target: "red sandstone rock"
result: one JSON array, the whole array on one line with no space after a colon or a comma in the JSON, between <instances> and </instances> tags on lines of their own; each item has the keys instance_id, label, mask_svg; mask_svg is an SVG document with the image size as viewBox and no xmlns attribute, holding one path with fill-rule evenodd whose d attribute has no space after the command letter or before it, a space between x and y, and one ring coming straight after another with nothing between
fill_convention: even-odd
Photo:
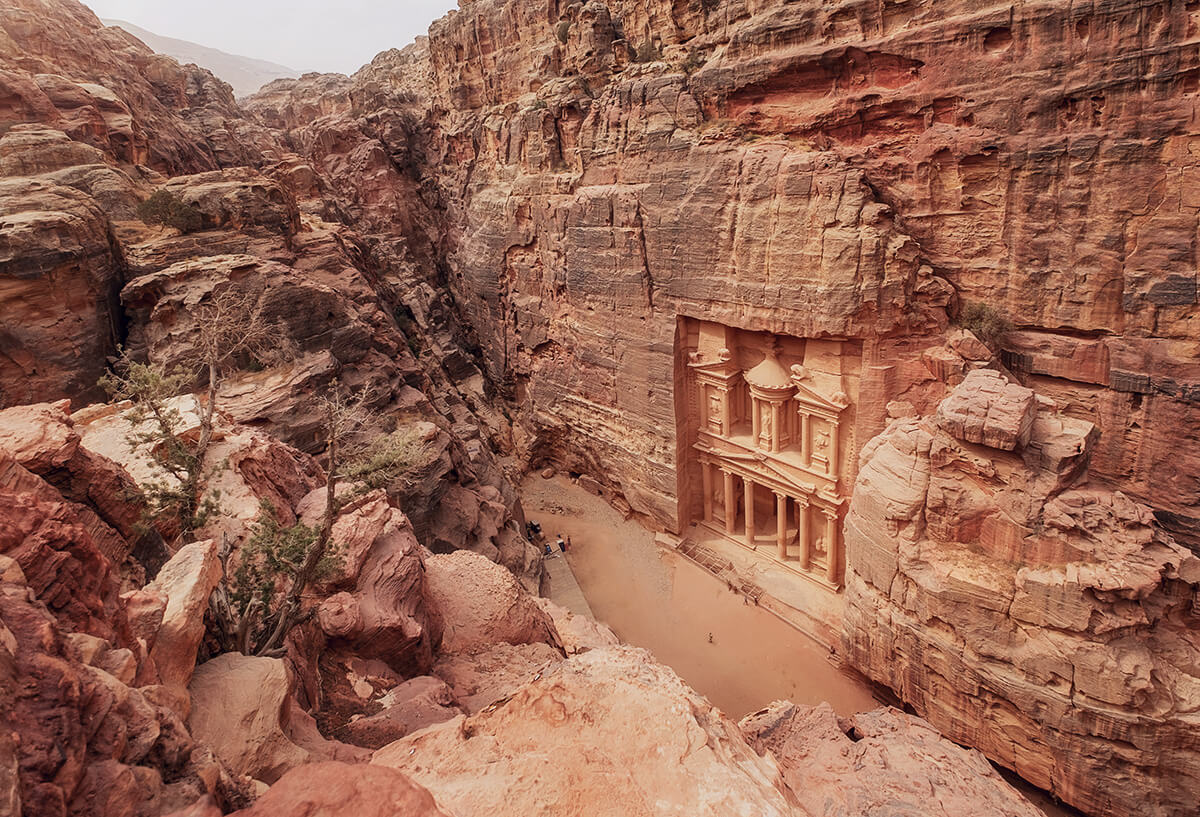
<instances>
[{"instance_id":1,"label":"red sandstone rock","mask_svg":"<svg viewBox=\"0 0 1200 817\"><path fill-rule=\"evenodd\" d=\"M193 705L187 724L197 739L209 745L234 774L244 774L267 783L273 783L289 770L309 762L310 753L293 743L285 733L282 721L291 687L284 662L278 659L248 657L234 652L217 657L197 667L189 687Z\"/></svg>"},{"instance_id":2,"label":"red sandstone rock","mask_svg":"<svg viewBox=\"0 0 1200 817\"><path fill-rule=\"evenodd\" d=\"M450 720L464 712L451 690L444 681L428 676L420 676L395 687L377 701L384 709L372 715L352 719L339 730L339 736L353 744L371 749L378 749L407 735L431 725Z\"/></svg>"},{"instance_id":3,"label":"red sandstone rock","mask_svg":"<svg viewBox=\"0 0 1200 817\"><path fill-rule=\"evenodd\" d=\"M467 713L474 714L510 696L522 686L561 662L564 656L549 644L537 643L514 645L502 643L471 654L451 654L440 657L432 672L449 685L456 699Z\"/></svg>"},{"instance_id":4,"label":"red sandstone rock","mask_svg":"<svg viewBox=\"0 0 1200 817\"><path fill-rule=\"evenodd\" d=\"M122 285L119 252L111 235L108 217L92 198L69 187L21 178L0 180L0 299L5 316L5 329L0 342L0 407L64 397L78 398L100 395L96 382L105 369L105 358L115 350L119 313L117 295Z\"/></svg>"},{"instance_id":5,"label":"red sandstone rock","mask_svg":"<svg viewBox=\"0 0 1200 817\"><path fill-rule=\"evenodd\" d=\"M480 555L465 550L445 555L436 555L426 560L426 594L430 604L442 621L444 628L442 650L448 653L470 653L482 651L499 642L514 644L545 643L558 647L559 642L552 621L522 588L512 574ZM471 588L470 594L463 594L463 588Z\"/></svg>"},{"instance_id":6,"label":"red sandstone rock","mask_svg":"<svg viewBox=\"0 0 1200 817\"><path fill-rule=\"evenodd\" d=\"M537 597L535 601L550 617L563 648L567 655L573 655L592 649L616 645L621 642L609 627L586 616L576 614L545 598Z\"/></svg>"},{"instance_id":7,"label":"red sandstone rock","mask_svg":"<svg viewBox=\"0 0 1200 817\"><path fill-rule=\"evenodd\" d=\"M430 790L441 806L453 814L519 815L543 811L565 814L629 815L658 813L788 815L799 814L774 762L754 754L734 724L641 650L619 647L593 651L573 658L529 682L509 698L470 718L459 718L412 735L375 752L373 764L399 769Z\"/></svg>"},{"instance_id":8,"label":"red sandstone rock","mask_svg":"<svg viewBox=\"0 0 1200 817\"><path fill-rule=\"evenodd\" d=\"M948 741L924 721L889 708L858 714L842 723L827 703L813 708L778 701L762 711L746 716L739 725L753 747L761 753L770 753L781 766L786 783L809 814L883 815L908 813L949 817L969 814L984 817L1037 817L1042 814L1007 784L978 751L964 749Z\"/></svg>"},{"instance_id":9,"label":"red sandstone rock","mask_svg":"<svg viewBox=\"0 0 1200 817\"><path fill-rule=\"evenodd\" d=\"M951 739L971 744L1039 786L1094 813L1108 814L1147 808L1163 814L1184 814L1188 808L1169 781L1197 775L1200 747L1189 724L1195 671L1190 602L1196 591L1200 560L1161 531L1149 509L1120 493L1089 486L1078 487L1097 436L1089 424L1040 412L1025 452L1012 453L958 442L941 425L961 434L963 426L944 406L963 402L952 395L935 418L897 421L866 447L846 527L848 586L843 638L852 662L893 689ZM1170 756L1137 747L1172 745Z\"/></svg>"},{"instance_id":10,"label":"red sandstone rock","mask_svg":"<svg viewBox=\"0 0 1200 817\"><path fill-rule=\"evenodd\" d=\"M221 566L218 556L218 544L212 540L204 540L183 546L160 571L148 590L166 595L167 601L161 625L157 631L151 653L163 683L178 688L186 687L191 679L196 660L197 649L205 631L204 617L210 595L221 578Z\"/></svg>"},{"instance_id":11,"label":"red sandstone rock","mask_svg":"<svg viewBox=\"0 0 1200 817\"><path fill-rule=\"evenodd\" d=\"M983 369L970 372L939 407L938 421L942 428L958 439L1008 451L1023 447L1029 442L1037 409L1033 391L1007 381L999 372Z\"/></svg>"},{"instance_id":12,"label":"red sandstone rock","mask_svg":"<svg viewBox=\"0 0 1200 817\"><path fill-rule=\"evenodd\" d=\"M367 658L380 658L400 672L423 672L428 669L441 634L427 604L426 578L418 543L405 516L389 506L382 490L362 497L344 509L334 524L333 540L338 546L340 565L338 573L325 580L329 588L348 587L353 591L333 594L317 608L317 622L333 644ZM319 489L300 503L301 520L310 525L318 525L324 512L324 489Z\"/></svg>"},{"instance_id":13,"label":"red sandstone rock","mask_svg":"<svg viewBox=\"0 0 1200 817\"><path fill-rule=\"evenodd\" d=\"M345 814L353 814L362 817L445 817L445 813L437 808L430 793L399 772L375 766L356 766L330 762L309 765L292 771L283 777L250 808L233 813L239 817L273 817L286 814L303 815L307 817L334 817Z\"/></svg>"}]
</instances>

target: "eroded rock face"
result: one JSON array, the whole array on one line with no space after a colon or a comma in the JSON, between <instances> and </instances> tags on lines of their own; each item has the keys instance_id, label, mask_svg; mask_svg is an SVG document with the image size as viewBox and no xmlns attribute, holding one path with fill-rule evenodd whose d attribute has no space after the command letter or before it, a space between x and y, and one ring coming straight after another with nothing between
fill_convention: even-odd
<instances>
[{"instance_id":1,"label":"eroded rock face","mask_svg":"<svg viewBox=\"0 0 1200 817\"><path fill-rule=\"evenodd\" d=\"M381 659L401 673L425 672L431 665L433 652L440 640L439 622L431 611L425 566L417 540L404 514L388 505L385 493L377 490L345 509L334 524L333 541L337 544L340 561L339 574L325 580L330 589L346 586L352 588L329 596L316 610L317 622L332 645L362 657ZM301 520L316 525L324 511L324 496L321 488L314 502L305 501L301 507Z\"/></svg>"},{"instance_id":2,"label":"eroded rock face","mask_svg":"<svg viewBox=\"0 0 1200 817\"><path fill-rule=\"evenodd\" d=\"M104 210L90 197L74 189L46 181L16 178L0 180L0 299L5 315L0 337L0 405L9 406L63 397L97 397L101 393L96 383L120 338L121 315L117 296L124 281L123 261Z\"/></svg>"},{"instance_id":3,"label":"eroded rock face","mask_svg":"<svg viewBox=\"0 0 1200 817\"><path fill-rule=\"evenodd\" d=\"M1196 607L1200 562L1159 527L1149 509L1119 492L1080 484L1096 437L1089 424L1064 418L1043 408L1034 421L1028 446L1012 453L1003 449L1019 438L1018 413L982 414L973 409L1005 391L991 374L983 379L968 377L933 417L900 419L866 447L846 527L848 574L843 640L851 660L872 677L887 684L949 738L976 747L1030 781L1091 814L1155 813L1184 815L1189 809L1178 783L1200 777L1200 744L1196 739ZM987 440L993 447L965 442L961 437Z\"/></svg>"}]
</instances>

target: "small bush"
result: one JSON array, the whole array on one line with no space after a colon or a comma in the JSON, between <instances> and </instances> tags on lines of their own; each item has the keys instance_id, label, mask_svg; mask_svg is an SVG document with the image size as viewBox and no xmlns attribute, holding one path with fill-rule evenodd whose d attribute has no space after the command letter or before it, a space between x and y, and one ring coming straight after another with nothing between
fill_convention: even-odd
<instances>
[{"instance_id":1,"label":"small bush","mask_svg":"<svg viewBox=\"0 0 1200 817\"><path fill-rule=\"evenodd\" d=\"M198 231L203 225L202 213L196 208L184 202L177 196L165 190L160 189L137 207L137 215L145 224L171 227L185 234Z\"/></svg>"},{"instance_id":2,"label":"small bush","mask_svg":"<svg viewBox=\"0 0 1200 817\"><path fill-rule=\"evenodd\" d=\"M556 36L560 43L565 44L568 42L569 35L571 24L568 20L559 21L556 31Z\"/></svg>"},{"instance_id":3,"label":"small bush","mask_svg":"<svg viewBox=\"0 0 1200 817\"><path fill-rule=\"evenodd\" d=\"M420 462L426 451L426 445L413 428L403 428L372 441L362 457L348 464L342 473L347 482L357 482L361 491L369 491L393 486Z\"/></svg>"},{"instance_id":4,"label":"small bush","mask_svg":"<svg viewBox=\"0 0 1200 817\"><path fill-rule=\"evenodd\" d=\"M651 40L647 40L637 49L634 55L634 61L640 63L649 63L662 59L662 54L661 49Z\"/></svg>"},{"instance_id":5,"label":"small bush","mask_svg":"<svg viewBox=\"0 0 1200 817\"><path fill-rule=\"evenodd\" d=\"M690 49L686 58L680 66L680 70L685 74L690 75L705 65L706 59L703 53L696 49Z\"/></svg>"},{"instance_id":6,"label":"small bush","mask_svg":"<svg viewBox=\"0 0 1200 817\"><path fill-rule=\"evenodd\" d=\"M994 351L998 351L1007 335L1013 328L1011 323L1001 310L983 302L972 302L964 304L958 319L959 326L970 331L983 343Z\"/></svg>"}]
</instances>

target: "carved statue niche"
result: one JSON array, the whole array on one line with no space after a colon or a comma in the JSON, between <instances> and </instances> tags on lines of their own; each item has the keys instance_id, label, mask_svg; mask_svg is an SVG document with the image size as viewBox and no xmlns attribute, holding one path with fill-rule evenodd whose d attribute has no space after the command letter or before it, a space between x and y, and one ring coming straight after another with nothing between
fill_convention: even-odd
<instances>
[{"instance_id":1,"label":"carved statue niche","mask_svg":"<svg viewBox=\"0 0 1200 817\"><path fill-rule=\"evenodd\" d=\"M698 418L702 430L717 436L730 436L738 412L734 399L737 384L741 376L733 362L733 356L729 349L722 348L717 355L717 360L710 360L701 352L690 353L688 365L694 376L698 393L698 409L704 415Z\"/></svg>"},{"instance_id":2,"label":"carved statue niche","mask_svg":"<svg viewBox=\"0 0 1200 817\"><path fill-rule=\"evenodd\" d=\"M801 457L805 467L815 473L836 481L839 475L840 455L840 415L849 404L849 399L840 387L831 397L827 397L817 391L810 374L802 365L794 365L791 370L791 381L795 388L794 399L799 417L801 450Z\"/></svg>"}]
</instances>

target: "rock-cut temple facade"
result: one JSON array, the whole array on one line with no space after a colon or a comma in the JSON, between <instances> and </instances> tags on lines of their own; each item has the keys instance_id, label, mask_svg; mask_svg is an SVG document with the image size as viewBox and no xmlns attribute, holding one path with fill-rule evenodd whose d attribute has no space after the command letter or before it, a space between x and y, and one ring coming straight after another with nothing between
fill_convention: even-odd
<instances>
[{"instance_id":1,"label":"rock-cut temple facade","mask_svg":"<svg viewBox=\"0 0 1200 817\"><path fill-rule=\"evenodd\" d=\"M709 322L688 320L683 333L688 400L686 419L692 494L700 497L692 506L693 521L781 563L831 590L839 589L843 574L844 552L841 529L847 501L846 479L847 433L851 426L852 401L845 363L859 356L853 342L838 340L808 340L736 329Z\"/></svg>"}]
</instances>

